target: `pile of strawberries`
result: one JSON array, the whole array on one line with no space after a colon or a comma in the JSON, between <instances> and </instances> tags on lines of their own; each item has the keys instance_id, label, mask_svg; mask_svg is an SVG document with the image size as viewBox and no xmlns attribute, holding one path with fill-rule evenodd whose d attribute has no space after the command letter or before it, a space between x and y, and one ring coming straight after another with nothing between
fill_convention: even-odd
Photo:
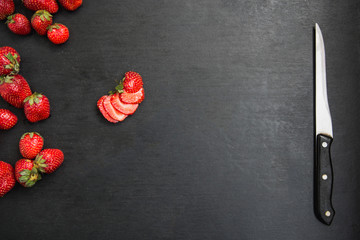
<instances>
[{"instance_id":1,"label":"pile of strawberries","mask_svg":"<svg viewBox=\"0 0 360 240\"><path fill-rule=\"evenodd\" d=\"M48 39L55 44L61 44L67 41L69 37L69 32L68 28L64 25L59 23L53 23L53 14L57 13L59 8L58 3L54 0L22 0L24 6L32 11L36 11L31 19L31 23L23 14L17 13L13 14L15 10L15 6L13 0L0 0L0 20L7 19L6 23L9 29L14 33L20 35L27 35L31 33L31 25L39 35L47 35ZM82 0L59 0L59 2L65 9L70 11L74 11L79 8L82 4Z\"/></svg>"},{"instance_id":2,"label":"pile of strawberries","mask_svg":"<svg viewBox=\"0 0 360 240\"><path fill-rule=\"evenodd\" d=\"M109 95L105 95L100 98L97 103L97 106L102 114L108 121L112 123L116 123L125 119L128 115L132 115L137 109L139 105L144 99L144 91L142 78L139 73L130 71L125 73L125 76L115 88L115 91L109 92Z\"/></svg>"},{"instance_id":3,"label":"pile of strawberries","mask_svg":"<svg viewBox=\"0 0 360 240\"><path fill-rule=\"evenodd\" d=\"M23 134L19 142L19 149L23 159L18 160L15 165L15 169L8 163L0 161L0 197L4 196L7 193L15 186L15 182L18 181L23 187L31 187L35 185L37 181L41 179L41 173L50 174L60 167L64 160L64 155L62 151L58 149L43 149L44 143L43 137L39 133L33 132Z\"/></svg>"},{"instance_id":4,"label":"pile of strawberries","mask_svg":"<svg viewBox=\"0 0 360 240\"><path fill-rule=\"evenodd\" d=\"M17 108L24 108L24 112L27 119L31 122L37 122L49 118L50 114L50 106L49 99L44 95L36 92L32 93L29 85L25 78L19 74L21 57L18 52L10 47L6 46L4 47L0 47L0 95L8 103ZM4 109L0 109L0 129L5 130L10 129L16 125L18 118L10 110Z\"/></svg>"}]
</instances>

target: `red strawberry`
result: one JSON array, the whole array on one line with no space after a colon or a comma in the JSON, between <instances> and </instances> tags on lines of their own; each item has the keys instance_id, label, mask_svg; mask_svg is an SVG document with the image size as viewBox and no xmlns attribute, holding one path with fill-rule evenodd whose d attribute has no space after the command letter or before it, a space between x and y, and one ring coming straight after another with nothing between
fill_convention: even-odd
<instances>
[{"instance_id":1,"label":"red strawberry","mask_svg":"<svg viewBox=\"0 0 360 240\"><path fill-rule=\"evenodd\" d=\"M36 122L47 119L50 115L50 104L48 98L44 95L35 92L35 93L31 95L24 100L24 110L26 118L31 122Z\"/></svg>"},{"instance_id":2,"label":"red strawberry","mask_svg":"<svg viewBox=\"0 0 360 240\"><path fill-rule=\"evenodd\" d=\"M82 4L82 0L59 0L59 2L66 10L73 11L80 7Z\"/></svg>"},{"instance_id":3,"label":"red strawberry","mask_svg":"<svg viewBox=\"0 0 360 240\"><path fill-rule=\"evenodd\" d=\"M47 34L48 39L55 44L60 44L64 43L68 40L69 36L69 32L68 28L64 25L59 23L56 23L50 26L49 27Z\"/></svg>"},{"instance_id":4,"label":"red strawberry","mask_svg":"<svg viewBox=\"0 0 360 240\"><path fill-rule=\"evenodd\" d=\"M8 130L15 126L18 120L17 116L10 111L11 110L4 109L0 109L0 129L3 130Z\"/></svg>"},{"instance_id":5,"label":"red strawberry","mask_svg":"<svg viewBox=\"0 0 360 240\"><path fill-rule=\"evenodd\" d=\"M104 100L103 105L106 111L110 116L112 118L118 121L123 121L127 116L127 115L122 113L114 108L111 104L111 96L107 96Z\"/></svg>"},{"instance_id":6,"label":"red strawberry","mask_svg":"<svg viewBox=\"0 0 360 240\"><path fill-rule=\"evenodd\" d=\"M19 67L20 60L21 62L20 56L16 50L10 47L6 46L0 48L0 75L4 75L17 74L19 71L20 65Z\"/></svg>"},{"instance_id":7,"label":"red strawberry","mask_svg":"<svg viewBox=\"0 0 360 240\"><path fill-rule=\"evenodd\" d=\"M24 104L23 102L25 98L26 98L32 94L31 90L26 80L20 75L16 75L12 76L1 76L0 79L0 94L3 99L12 105L18 108L23 108Z\"/></svg>"},{"instance_id":8,"label":"red strawberry","mask_svg":"<svg viewBox=\"0 0 360 240\"><path fill-rule=\"evenodd\" d=\"M2 197L7 193L14 187L16 182L15 180L14 171L13 167L9 164L2 161L0 161L0 197Z\"/></svg>"},{"instance_id":9,"label":"red strawberry","mask_svg":"<svg viewBox=\"0 0 360 240\"><path fill-rule=\"evenodd\" d=\"M135 112L138 107L138 104L129 104L121 102L119 97L119 93L114 93L116 94L111 95L111 100L110 98L111 103L114 108L122 113L127 115L131 115Z\"/></svg>"},{"instance_id":10,"label":"red strawberry","mask_svg":"<svg viewBox=\"0 0 360 240\"><path fill-rule=\"evenodd\" d=\"M130 71L125 73L125 76L123 80L123 86L125 91L129 93L135 93L140 90L143 86L143 83L142 78L139 73L138 73Z\"/></svg>"},{"instance_id":11,"label":"red strawberry","mask_svg":"<svg viewBox=\"0 0 360 240\"><path fill-rule=\"evenodd\" d=\"M48 11L44 10L38 10L33 16L32 15L31 24L35 31L40 35L46 35L47 31L47 28L53 23L52 16Z\"/></svg>"},{"instance_id":12,"label":"red strawberry","mask_svg":"<svg viewBox=\"0 0 360 240\"><path fill-rule=\"evenodd\" d=\"M58 149L44 149L44 150L40 152L38 156L36 158L34 163L41 172L49 174L53 172L58 168L60 167L64 160L64 155L62 151Z\"/></svg>"},{"instance_id":13,"label":"red strawberry","mask_svg":"<svg viewBox=\"0 0 360 240\"><path fill-rule=\"evenodd\" d=\"M42 10L46 10L51 13L53 14L57 12L59 7L56 1L57 0L22 0L23 3L25 7L33 11Z\"/></svg>"},{"instance_id":14,"label":"red strawberry","mask_svg":"<svg viewBox=\"0 0 360 240\"><path fill-rule=\"evenodd\" d=\"M10 30L11 31L16 34L21 35L26 35L30 33L31 31L31 25L29 21L24 15L17 13L18 14L14 14L7 17L8 20L6 22L7 25Z\"/></svg>"},{"instance_id":15,"label":"red strawberry","mask_svg":"<svg viewBox=\"0 0 360 240\"><path fill-rule=\"evenodd\" d=\"M142 87L138 92L134 93L129 93L125 91L124 92L120 94L120 100L125 103L133 104L137 104L142 102L143 101L145 96L144 94L144 90Z\"/></svg>"},{"instance_id":16,"label":"red strawberry","mask_svg":"<svg viewBox=\"0 0 360 240\"><path fill-rule=\"evenodd\" d=\"M38 133L34 132L29 132L31 133L27 133L23 134L19 142L19 147L21 155L25 158L29 159L33 159L39 154L42 149L44 144L44 140L42 136Z\"/></svg>"},{"instance_id":17,"label":"red strawberry","mask_svg":"<svg viewBox=\"0 0 360 240\"><path fill-rule=\"evenodd\" d=\"M21 159L16 162L15 167L15 177L18 182L23 186L26 187L30 187L34 186L37 181L41 179L41 175L39 174L38 170L34 165L34 161L27 159Z\"/></svg>"},{"instance_id":18,"label":"red strawberry","mask_svg":"<svg viewBox=\"0 0 360 240\"><path fill-rule=\"evenodd\" d=\"M97 105L98 108L102 114L105 118L106 119L110 122L115 123L119 122L111 117L110 116L106 111L103 104L104 100L107 96L106 94L105 96L103 96L98 100Z\"/></svg>"},{"instance_id":19,"label":"red strawberry","mask_svg":"<svg viewBox=\"0 0 360 240\"><path fill-rule=\"evenodd\" d=\"M4 20L7 16L12 15L15 9L15 6L13 0L0 0L0 20Z\"/></svg>"}]
</instances>

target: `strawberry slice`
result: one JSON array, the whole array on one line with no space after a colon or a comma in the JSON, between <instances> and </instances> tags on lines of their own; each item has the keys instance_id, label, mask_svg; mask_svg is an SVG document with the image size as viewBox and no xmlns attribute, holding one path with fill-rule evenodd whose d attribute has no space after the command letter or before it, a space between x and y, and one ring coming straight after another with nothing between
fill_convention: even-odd
<instances>
[{"instance_id":1,"label":"strawberry slice","mask_svg":"<svg viewBox=\"0 0 360 240\"><path fill-rule=\"evenodd\" d=\"M121 102L119 97L119 93L117 93L112 95L110 100L113 107L124 114L131 115L135 112L138 107L139 104L129 104Z\"/></svg>"},{"instance_id":2,"label":"strawberry slice","mask_svg":"<svg viewBox=\"0 0 360 240\"><path fill-rule=\"evenodd\" d=\"M107 96L106 94L105 96L103 96L98 100L97 105L97 106L102 114L108 121L113 123L117 123L118 121L114 119L108 114L104 108L103 104L104 100Z\"/></svg>"},{"instance_id":3,"label":"strawberry slice","mask_svg":"<svg viewBox=\"0 0 360 240\"><path fill-rule=\"evenodd\" d=\"M118 121L123 121L128 115L122 113L116 109L111 105L111 96L106 96L106 98L104 100L103 105L106 111L110 116L112 118Z\"/></svg>"},{"instance_id":4,"label":"strawberry slice","mask_svg":"<svg viewBox=\"0 0 360 240\"><path fill-rule=\"evenodd\" d=\"M144 94L144 88L141 88L140 90L134 93L129 93L125 91L120 95L120 99L123 103L132 104L137 104L141 103L144 99L145 95Z\"/></svg>"}]
</instances>

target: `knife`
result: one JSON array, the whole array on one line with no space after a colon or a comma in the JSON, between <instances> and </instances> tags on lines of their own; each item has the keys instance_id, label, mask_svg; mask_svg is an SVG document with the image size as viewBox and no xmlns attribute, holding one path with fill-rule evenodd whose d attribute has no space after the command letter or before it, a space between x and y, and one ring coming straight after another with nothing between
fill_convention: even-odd
<instances>
[{"instance_id":1,"label":"knife","mask_svg":"<svg viewBox=\"0 0 360 240\"><path fill-rule=\"evenodd\" d=\"M334 217L335 213L332 203L333 175L333 169L331 159L330 149L333 139L333 133L331 116L328 102L326 80L326 72L325 53L324 40L319 26L316 22L315 27L315 120L316 137L315 140L315 187L314 206L315 214L320 221L326 225L330 225Z\"/></svg>"}]
</instances>

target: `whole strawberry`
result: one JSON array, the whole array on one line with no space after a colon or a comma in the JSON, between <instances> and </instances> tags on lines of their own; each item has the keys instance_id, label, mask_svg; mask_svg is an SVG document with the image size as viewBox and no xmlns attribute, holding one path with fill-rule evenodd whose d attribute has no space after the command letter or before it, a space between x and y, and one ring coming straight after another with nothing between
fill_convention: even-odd
<instances>
[{"instance_id":1,"label":"whole strawberry","mask_svg":"<svg viewBox=\"0 0 360 240\"><path fill-rule=\"evenodd\" d=\"M0 197L2 197L7 193L14 187L16 182L15 180L14 171L13 167L9 164L2 161L0 161Z\"/></svg>"},{"instance_id":2,"label":"whole strawberry","mask_svg":"<svg viewBox=\"0 0 360 240\"><path fill-rule=\"evenodd\" d=\"M139 91L143 86L143 83L142 78L139 73L133 72L134 71L130 71L125 73L125 76L123 80L123 87L126 92L131 93L135 93Z\"/></svg>"},{"instance_id":3,"label":"whole strawberry","mask_svg":"<svg viewBox=\"0 0 360 240\"><path fill-rule=\"evenodd\" d=\"M44 140L42 136L38 133L36 132L29 132L31 133L27 133L23 134L19 142L19 149L21 154L24 158L31 159L35 159L35 157L39 154L42 149L44 144Z\"/></svg>"},{"instance_id":4,"label":"whole strawberry","mask_svg":"<svg viewBox=\"0 0 360 240\"><path fill-rule=\"evenodd\" d=\"M3 75L17 74L19 72L20 68L20 60L21 62L20 56L16 50L10 47L6 46L0 48L0 76Z\"/></svg>"},{"instance_id":5,"label":"whole strawberry","mask_svg":"<svg viewBox=\"0 0 360 240\"><path fill-rule=\"evenodd\" d=\"M49 174L53 172L58 168L60 167L64 160L64 155L62 151L58 149L43 149L36 158L34 162L35 166L39 169L39 171L44 173Z\"/></svg>"},{"instance_id":6,"label":"whole strawberry","mask_svg":"<svg viewBox=\"0 0 360 240\"><path fill-rule=\"evenodd\" d=\"M8 130L15 126L18 120L17 116L10 111L11 110L4 109L0 109L0 129L3 130Z\"/></svg>"},{"instance_id":7,"label":"whole strawberry","mask_svg":"<svg viewBox=\"0 0 360 240\"><path fill-rule=\"evenodd\" d=\"M0 0L0 20L2 20L6 19L6 17L12 14L13 14L14 10L15 10L15 6L13 0Z\"/></svg>"},{"instance_id":8,"label":"whole strawberry","mask_svg":"<svg viewBox=\"0 0 360 240\"><path fill-rule=\"evenodd\" d=\"M31 90L26 80L20 75L15 75L13 76L0 76L0 94L2 98L10 104L18 108L23 108L25 98L26 98L32 94Z\"/></svg>"},{"instance_id":9,"label":"whole strawberry","mask_svg":"<svg viewBox=\"0 0 360 240\"><path fill-rule=\"evenodd\" d=\"M33 161L28 159L21 159L16 162L15 167L15 177L18 182L23 186L26 187L30 187L34 186L37 181L41 179L41 175L39 174L38 170L34 165Z\"/></svg>"},{"instance_id":10,"label":"whole strawberry","mask_svg":"<svg viewBox=\"0 0 360 240\"><path fill-rule=\"evenodd\" d=\"M52 14L56 13L57 12L59 7L58 6L57 2L54 0L22 0L23 3L25 7L33 11L42 10L46 10Z\"/></svg>"},{"instance_id":11,"label":"whole strawberry","mask_svg":"<svg viewBox=\"0 0 360 240\"><path fill-rule=\"evenodd\" d=\"M47 29L53 22L52 16L48 11L44 10L39 10L32 16L31 23L31 24L35 31L40 35L46 35L47 31Z\"/></svg>"},{"instance_id":12,"label":"whole strawberry","mask_svg":"<svg viewBox=\"0 0 360 240\"><path fill-rule=\"evenodd\" d=\"M10 30L11 31L16 34L21 35L26 35L30 33L31 31L31 25L29 21L24 15L17 13L18 14L14 14L7 17L8 20L6 22L7 25Z\"/></svg>"},{"instance_id":13,"label":"whole strawberry","mask_svg":"<svg viewBox=\"0 0 360 240\"><path fill-rule=\"evenodd\" d=\"M50 115L50 104L48 99L45 95L41 94L35 92L24 100L24 110L26 118L31 122L36 122L47 119Z\"/></svg>"},{"instance_id":14,"label":"whole strawberry","mask_svg":"<svg viewBox=\"0 0 360 240\"><path fill-rule=\"evenodd\" d=\"M66 10L73 11L80 7L82 4L82 0L59 0L59 2Z\"/></svg>"},{"instance_id":15,"label":"whole strawberry","mask_svg":"<svg viewBox=\"0 0 360 240\"><path fill-rule=\"evenodd\" d=\"M69 36L69 32L68 28L64 25L59 23L56 23L50 26L49 27L47 34L48 39L53 43L56 44L60 44L64 43L68 40Z\"/></svg>"}]
</instances>

